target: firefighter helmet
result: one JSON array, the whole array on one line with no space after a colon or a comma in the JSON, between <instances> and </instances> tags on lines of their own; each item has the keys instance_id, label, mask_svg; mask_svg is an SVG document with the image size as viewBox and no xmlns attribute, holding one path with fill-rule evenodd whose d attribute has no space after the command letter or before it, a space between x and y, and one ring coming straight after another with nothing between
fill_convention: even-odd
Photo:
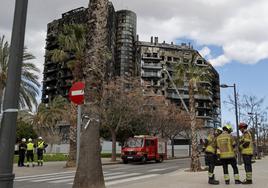
<instances>
[{"instance_id":1,"label":"firefighter helmet","mask_svg":"<svg viewBox=\"0 0 268 188\"><path fill-rule=\"evenodd\" d=\"M245 128L243 129L247 129L248 125L247 124L242 122L242 123L239 124L239 130Z\"/></svg>"},{"instance_id":2,"label":"firefighter helmet","mask_svg":"<svg viewBox=\"0 0 268 188\"><path fill-rule=\"evenodd\" d=\"M231 125L229 124L228 124L224 126L223 129L224 130L229 131L227 132L232 132L233 130Z\"/></svg>"},{"instance_id":3,"label":"firefighter helmet","mask_svg":"<svg viewBox=\"0 0 268 188\"><path fill-rule=\"evenodd\" d=\"M21 141L23 142L26 142L26 139L24 138L23 137Z\"/></svg>"},{"instance_id":4,"label":"firefighter helmet","mask_svg":"<svg viewBox=\"0 0 268 188\"><path fill-rule=\"evenodd\" d=\"M28 142L32 142L32 139L30 138L29 137Z\"/></svg>"}]
</instances>

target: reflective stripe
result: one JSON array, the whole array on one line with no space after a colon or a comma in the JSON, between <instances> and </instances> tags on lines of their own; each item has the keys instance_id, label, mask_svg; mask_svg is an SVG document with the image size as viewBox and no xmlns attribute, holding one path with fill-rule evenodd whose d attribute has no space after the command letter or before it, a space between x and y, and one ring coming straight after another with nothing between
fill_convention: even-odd
<instances>
[{"instance_id":1,"label":"reflective stripe","mask_svg":"<svg viewBox=\"0 0 268 188\"><path fill-rule=\"evenodd\" d=\"M230 180L230 178L229 174L224 174L224 180Z\"/></svg>"},{"instance_id":2,"label":"reflective stripe","mask_svg":"<svg viewBox=\"0 0 268 188\"><path fill-rule=\"evenodd\" d=\"M234 178L235 180L239 180L240 179L239 174L234 174Z\"/></svg>"},{"instance_id":3,"label":"reflective stripe","mask_svg":"<svg viewBox=\"0 0 268 188\"><path fill-rule=\"evenodd\" d=\"M252 172L247 172L246 175L246 180L252 180Z\"/></svg>"},{"instance_id":4,"label":"reflective stripe","mask_svg":"<svg viewBox=\"0 0 268 188\"><path fill-rule=\"evenodd\" d=\"M213 173L208 172L208 177L211 178L213 177Z\"/></svg>"},{"instance_id":5,"label":"reflective stripe","mask_svg":"<svg viewBox=\"0 0 268 188\"><path fill-rule=\"evenodd\" d=\"M39 149L43 149L44 147L44 141L40 142L37 143L39 144L37 144Z\"/></svg>"}]
</instances>

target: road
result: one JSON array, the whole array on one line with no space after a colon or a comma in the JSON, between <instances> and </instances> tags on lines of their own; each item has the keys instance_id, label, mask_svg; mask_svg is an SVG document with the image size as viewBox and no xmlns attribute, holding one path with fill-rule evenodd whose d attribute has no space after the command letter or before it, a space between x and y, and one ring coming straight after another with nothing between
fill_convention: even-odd
<instances>
[{"instance_id":1,"label":"road","mask_svg":"<svg viewBox=\"0 0 268 188\"><path fill-rule=\"evenodd\" d=\"M106 186L108 188L127 188L127 184L128 185L135 182L147 181L151 181L155 178L164 174L173 172L180 169L188 168L190 164L190 158L180 159L164 161L163 163L159 163L149 162L146 164L135 163L125 164L121 164L107 165L103 166L104 175ZM17 174L14 183L14 188L72 188L73 181L75 174L75 170L71 171L63 168L56 172L55 171L48 173L44 170L37 174L38 168L44 168L42 167L37 167L32 174L28 172L27 175ZM31 168L24 168L26 172L31 170Z\"/></svg>"}]
</instances>

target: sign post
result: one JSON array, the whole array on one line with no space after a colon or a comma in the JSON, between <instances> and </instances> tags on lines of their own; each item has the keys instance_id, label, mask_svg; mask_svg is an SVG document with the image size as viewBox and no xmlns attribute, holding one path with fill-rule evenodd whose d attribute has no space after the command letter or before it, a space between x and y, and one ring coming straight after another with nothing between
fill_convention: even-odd
<instances>
[{"instance_id":1,"label":"sign post","mask_svg":"<svg viewBox=\"0 0 268 188\"><path fill-rule=\"evenodd\" d=\"M85 84L81 82L75 82L70 89L69 94L69 99L74 103L78 105L77 116L77 140L76 138L77 145L76 162L76 166L78 166L79 158L80 148L80 144L81 126L81 121L82 111L81 106L84 102L84 92Z\"/></svg>"}]
</instances>

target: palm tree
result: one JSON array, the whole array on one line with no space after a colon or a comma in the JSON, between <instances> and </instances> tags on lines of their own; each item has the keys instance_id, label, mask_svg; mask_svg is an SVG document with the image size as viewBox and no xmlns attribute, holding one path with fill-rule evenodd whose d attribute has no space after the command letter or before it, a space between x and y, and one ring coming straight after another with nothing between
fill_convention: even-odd
<instances>
[{"instance_id":1,"label":"palm tree","mask_svg":"<svg viewBox=\"0 0 268 188\"><path fill-rule=\"evenodd\" d=\"M38 133L43 135L47 138L49 143L51 143L51 147L52 149L52 144L60 141L60 135L59 130L57 126L60 121L66 120L67 116L69 115L68 111L69 105L68 101L64 98L60 96L53 98L52 102L47 105L42 103L39 105L38 110L36 114L33 114L32 119L30 119L35 129Z\"/></svg>"},{"instance_id":2,"label":"palm tree","mask_svg":"<svg viewBox=\"0 0 268 188\"><path fill-rule=\"evenodd\" d=\"M175 68L175 76L174 74L175 81L178 85L183 86L188 82L189 100L190 111L191 131L191 138L192 142L191 151L192 149L191 158L191 171L195 172L201 170L201 166L200 163L198 150L197 133L197 123L195 103L196 103L195 95L206 95L208 91L205 86L201 83L211 82L211 72L209 68L209 65L205 66L198 66L196 63L197 58L200 56L197 52L193 52L191 60L188 64L179 63Z\"/></svg>"},{"instance_id":3,"label":"palm tree","mask_svg":"<svg viewBox=\"0 0 268 188\"><path fill-rule=\"evenodd\" d=\"M67 62L67 67L71 70L73 77L73 81L83 81L84 77L82 73L83 71L84 58L86 42L85 35L85 26L80 24L74 24L70 25L64 25L62 33L58 37L58 43L59 47L56 49L50 52L51 56L52 62L57 63L62 63ZM73 103L69 109L70 111L69 121L71 126L70 127L69 136L70 134L70 144L68 160L67 159L66 167L74 167L76 163L76 149L77 151L76 144L76 134L77 128L76 123L77 115L76 111L76 107Z\"/></svg>"},{"instance_id":4,"label":"palm tree","mask_svg":"<svg viewBox=\"0 0 268 188\"><path fill-rule=\"evenodd\" d=\"M86 39L87 39L86 63L84 67L85 83L85 98L84 113L88 114L90 118L89 125L83 130L81 138L81 147L78 167L76 173L73 188L105 188L104 178L103 173L100 155L100 142L99 138L100 126L100 116L99 109L101 101L101 97L103 92L103 85L105 78L105 66L108 59L107 55L109 52L107 47L108 31L107 25L108 21L108 0L90 0L88 14L89 12L87 28L88 28ZM91 89L93 84L95 89ZM89 102L91 103L89 107Z\"/></svg>"},{"instance_id":5,"label":"palm tree","mask_svg":"<svg viewBox=\"0 0 268 188\"><path fill-rule=\"evenodd\" d=\"M35 57L24 48L22 67L22 71L20 88L19 97L19 105L20 109L24 109L27 108L32 111L33 107L37 107L37 101L36 97L40 94L39 93L40 84L38 80L38 75L40 71L36 66L36 65L28 61L35 59ZM0 39L0 107L1 107L2 103L3 93L6 86L7 74L8 70L9 52L10 47L8 42L6 41L5 40L5 36L1 36ZM0 108L0 112L1 112L1 108Z\"/></svg>"},{"instance_id":6,"label":"palm tree","mask_svg":"<svg viewBox=\"0 0 268 188\"><path fill-rule=\"evenodd\" d=\"M70 25L64 25L62 33L58 36L58 43L59 47L56 49L50 52L51 56L52 62L57 63L62 63L67 62L68 69L69 68L72 72L72 76L73 74L74 81L83 81L84 79L84 75L82 74L83 70L84 63L85 57L84 58L85 53L86 41L85 35L86 31L85 26L81 24L72 24Z\"/></svg>"}]
</instances>

